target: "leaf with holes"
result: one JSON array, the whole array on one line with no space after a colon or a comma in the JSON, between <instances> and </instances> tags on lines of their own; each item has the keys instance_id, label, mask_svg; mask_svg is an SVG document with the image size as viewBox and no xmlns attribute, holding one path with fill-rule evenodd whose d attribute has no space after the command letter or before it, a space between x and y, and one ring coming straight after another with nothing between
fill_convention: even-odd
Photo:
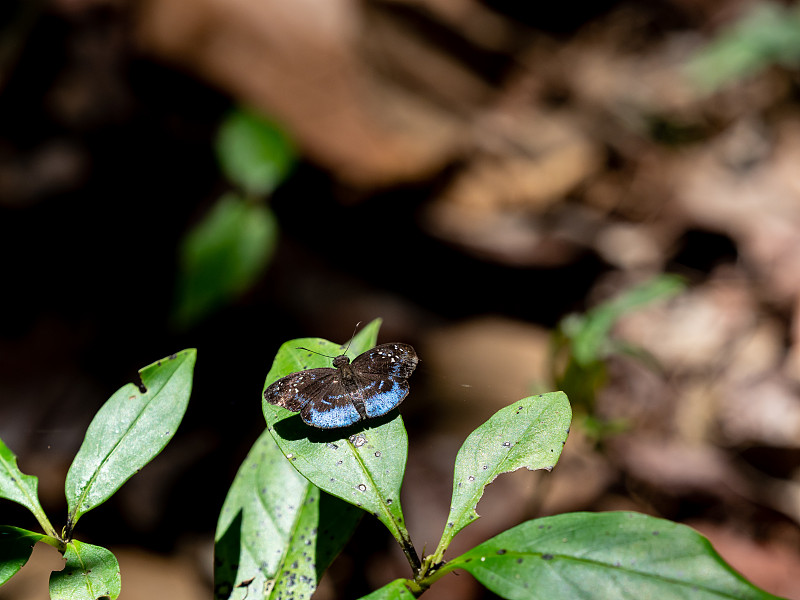
<instances>
[{"instance_id":1,"label":"leaf with holes","mask_svg":"<svg viewBox=\"0 0 800 600\"><path fill-rule=\"evenodd\" d=\"M82 444L68 472L65 487L69 513L68 528L74 525L83 514L107 500L120 486L158 454L173 436L185 412L191 391L193 370L196 358L196 350L190 349L179 352L146 367L140 371L142 389L133 384L124 385L99 410L92 421Z\"/></svg>"},{"instance_id":2,"label":"leaf with holes","mask_svg":"<svg viewBox=\"0 0 800 600\"><path fill-rule=\"evenodd\" d=\"M320 491L292 468L278 448L269 433L265 431L254 445L239 470L225 500L218 523L215 544L215 599L220 600L243 600L247 598L278 598L290 586L294 598L307 598L312 595L323 572L350 537L362 513L353 507Z\"/></svg>"},{"instance_id":3,"label":"leaf with holes","mask_svg":"<svg viewBox=\"0 0 800 600\"><path fill-rule=\"evenodd\" d=\"M46 537L42 534L10 526L0 526L0 586L9 580L28 560L36 543Z\"/></svg>"},{"instance_id":4,"label":"leaf with holes","mask_svg":"<svg viewBox=\"0 0 800 600\"><path fill-rule=\"evenodd\" d=\"M105 548L77 541L72 541L67 544L64 555L66 562L64 570L51 572L49 586L51 598L59 600L96 600L100 598L114 600L119 596L121 589L121 582L119 565L113 554Z\"/></svg>"},{"instance_id":5,"label":"leaf with holes","mask_svg":"<svg viewBox=\"0 0 800 600\"><path fill-rule=\"evenodd\" d=\"M27 508L32 512L43 527L49 524L38 498L38 478L21 472L17 464L17 458L4 442L0 439L0 497L17 503ZM49 535L54 535L55 531L48 531Z\"/></svg>"},{"instance_id":6,"label":"leaf with holes","mask_svg":"<svg viewBox=\"0 0 800 600\"><path fill-rule=\"evenodd\" d=\"M499 475L524 467L530 470L545 469L550 470L557 462L567 437L571 420L571 409L566 395L560 391L523 399L497 412L467 438L457 455L454 473L454 484L450 511L440 543L435 554L435 562L441 561L445 550L454 536L479 516L475 509L484 492L485 487Z\"/></svg>"},{"instance_id":7,"label":"leaf with holes","mask_svg":"<svg viewBox=\"0 0 800 600\"><path fill-rule=\"evenodd\" d=\"M686 598L709 600L767 600L776 598L749 583L724 562L705 538L686 526L636 513L613 512L609 513L571 513L529 521L500 534L445 564L441 571L465 569L495 594L510 600L549 600L557 598L657 598L661 600L682 600Z\"/></svg>"},{"instance_id":8,"label":"leaf with holes","mask_svg":"<svg viewBox=\"0 0 800 600\"><path fill-rule=\"evenodd\" d=\"M413 552L404 521L399 496L407 455L408 443L407 434L399 414L392 412L383 417L361 422L344 429L321 430L305 425L297 414L263 401L263 410L268 428L281 450L299 472L316 486L329 493L374 514L391 532L409 555ZM281 377L293 372L310 368L330 366L331 359L296 349L301 346L333 357L343 352L344 347L319 338L302 338L282 344L266 380L264 389ZM349 348L349 354L354 357L374 346L380 321L375 320L355 336ZM411 564L419 563L416 557Z\"/></svg>"}]
</instances>

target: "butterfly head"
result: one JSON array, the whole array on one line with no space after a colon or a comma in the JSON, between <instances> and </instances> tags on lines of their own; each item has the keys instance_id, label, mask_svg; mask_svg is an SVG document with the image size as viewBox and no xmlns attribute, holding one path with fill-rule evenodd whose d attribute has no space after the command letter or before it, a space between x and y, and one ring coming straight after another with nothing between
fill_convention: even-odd
<instances>
[{"instance_id":1,"label":"butterfly head","mask_svg":"<svg viewBox=\"0 0 800 600\"><path fill-rule=\"evenodd\" d=\"M334 358L333 363L333 367L339 369L345 366L350 364L350 360L347 356L343 354L338 356Z\"/></svg>"}]
</instances>

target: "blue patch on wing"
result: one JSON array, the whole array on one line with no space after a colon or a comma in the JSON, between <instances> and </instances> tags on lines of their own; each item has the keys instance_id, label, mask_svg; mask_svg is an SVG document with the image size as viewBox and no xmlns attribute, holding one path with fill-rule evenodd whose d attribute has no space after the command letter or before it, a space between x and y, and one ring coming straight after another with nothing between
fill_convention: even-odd
<instances>
[{"instance_id":1,"label":"blue patch on wing","mask_svg":"<svg viewBox=\"0 0 800 600\"><path fill-rule=\"evenodd\" d=\"M308 424L319 428L326 429L345 427L358 421L360 417L353 404L348 401L332 403L323 400L316 403L309 403L305 405L301 411L301 418Z\"/></svg>"},{"instance_id":2,"label":"blue patch on wing","mask_svg":"<svg viewBox=\"0 0 800 600\"><path fill-rule=\"evenodd\" d=\"M383 415L387 413L399 405L408 393L409 389L408 382L403 379L397 379L393 377L388 377L380 381L375 391L364 399L365 408L369 417L375 417Z\"/></svg>"}]
</instances>

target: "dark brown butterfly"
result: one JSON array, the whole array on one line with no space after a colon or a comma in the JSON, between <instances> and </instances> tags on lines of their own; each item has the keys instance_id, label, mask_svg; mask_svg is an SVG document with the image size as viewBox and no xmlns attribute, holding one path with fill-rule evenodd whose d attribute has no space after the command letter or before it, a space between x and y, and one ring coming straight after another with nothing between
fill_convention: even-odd
<instances>
[{"instance_id":1,"label":"dark brown butterfly","mask_svg":"<svg viewBox=\"0 0 800 600\"><path fill-rule=\"evenodd\" d=\"M376 346L351 361L345 354L333 358L333 368L315 368L293 373L274 382L264 392L265 399L272 404L300 413L303 422L318 428L327 429L346 427L360 420L384 415L399 405L409 392L408 379L413 372L419 360L412 346L400 343L389 343Z\"/></svg>"}]
</instances>

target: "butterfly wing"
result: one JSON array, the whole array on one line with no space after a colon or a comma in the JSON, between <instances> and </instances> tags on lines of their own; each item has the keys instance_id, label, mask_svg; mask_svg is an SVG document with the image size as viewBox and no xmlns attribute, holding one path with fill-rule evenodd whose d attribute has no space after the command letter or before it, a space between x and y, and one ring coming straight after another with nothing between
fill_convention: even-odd
<instances>
[{"instance_id":1,"label":"butterfly wing","mask_svg":"<svg viewBox=\"0 0 800 600\"><path fill-rule=\"evenodd\" d=\"M355 402L362 401L367 417L371 418L384 415L399 405L407 395L409 391L409 385L406 378L393 376L356 373L356 382L359 389L350 395Z\"/></svg>"},{"instance_id":2,"label":"butterfly wing","mask_svg":"<svg viewBox=\"0 0 800 600\"><path fill-rule=\"evenodd\" d=\"M306 423L312 426L323 429L329 429L345 427L351 425L362 418L359 414L351 399L351 395L347 393L339 378L339 374L337 373L333 376L333 380L327 387L325 393L315 397L313 401L307 402L300 411L301 418Z\"/></svg>"},{"instance_id":3,"label":"butterfly wing","mask_svg":"<svg viewBox=\"0 0 800 600\"><path fill-rule=\"evenodd\" d=\"M400 343L391 343L377 346L354 359L352 366L358 390L351 395L356 402L363 402L367 417L376 417L387 413L400 404L410 391L407 379L413 372L419 360L412 346Z\"/></svg>"},{"instance_id":4,"label":"butterfly wing","mask_svg":"<svg viewBox=\"0 0 800 600\"><path fill-rule=\"evenodd\" d=\"M299 412L303 421L312 426L324 429L344 427L358 421L360 417L341 383L339 370L332 368L316 368L293 373L278 380L268 387L264 394L268 402L295 412Z\"/></svg>"},{"instance_id":5,"label":"butterfly wing","mask_svg":"<svg viewBox=\"0 0 800 600\"><path fill-rule=\"evenodd\" d=\"M276 381L267 388L264 393L265 399L270 403L284 408L294 412L298 412L309 403L324 395L331 384L337 379L338 370L331 368L316 368L293 373Z\"/></svg>"},{"instance_id":6,"label":"butterfly wing","mask_svg":"<svg viewBox=\"0 0 800 600\"><path fill-rule=\"evenodd\" d=\"M355 358L352 363L352 368L356 373L364 375L376 375L391 376L401 378L408 378L414 371L419 361L418 356L411 345L400 343L389 343L376 346Z\"/></svg>"}]
</instances>

